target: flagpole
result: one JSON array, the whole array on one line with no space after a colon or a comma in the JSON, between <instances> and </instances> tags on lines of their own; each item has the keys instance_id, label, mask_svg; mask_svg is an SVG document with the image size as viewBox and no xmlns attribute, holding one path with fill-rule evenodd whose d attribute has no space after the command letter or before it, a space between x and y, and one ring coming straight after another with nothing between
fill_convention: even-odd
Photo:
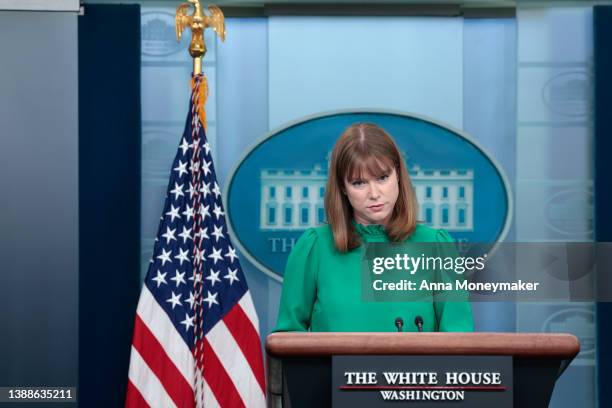
<instances>
[{"instance_id":1,"label":"flagpole","mask_svg":"<svg viewBox=\"0 0 612 408\"><path fill-rule=\"evenodd\" d=\"M188 0L188 2L182 4L177 8L175 20L176 22L176 29L177 41L181 40L183 31L187 28L191 30L192 36L189 48L189 52L193 59L193 76L202 75L202 61L207 50L203 35L206 28L212 28L224 42L226 30L225 32L224 16L221 10L217 6L211 5L208 6L209 15L206 15L203 11L199 0ZM193 14L189 15L188 13L190 6L194 9Z\"/></svg>"},{"instance_id":2,"label":"flagpole","mask_svg":"<svg viewBox=\"0 0 612 408\"><path fill-rule=\"evenodd\" d=\"M191 40L189 46L189 52L193 59L193 71L191 81L191 136L193 152L190 161L191 165L190 169L195 191L193 198L193 252L192 256L193 280L193 333L194 343L191 351L194 359L193 384L195 407L202 407L207 397L204 392L205 386L204 351L204 300L203 296L204 280L204 258L203 237L206 233L206 228L202 229L204 221L200 206L207 208L201 201L201 182L207 174L201 175L200 165L208 152L202 148L207 149L208 144L205 137L205 132L200 133L200 125L206 130L206 118L205 105L208 94L208 87L206 78L202 70L203 66L202 61L207 50L204 38L204 32L206 28L211 27L224 42L225 35L224 15L219 8L213 5L208 6L208 14L204 13L199 0L189 0L177 8L175 17L177 41L181 40L182 33L186 29L191 29ZM193 14L188 14L193 7ZM204 145L202 141L199 137L203 137Z\"/></svg>"}]
</instances>

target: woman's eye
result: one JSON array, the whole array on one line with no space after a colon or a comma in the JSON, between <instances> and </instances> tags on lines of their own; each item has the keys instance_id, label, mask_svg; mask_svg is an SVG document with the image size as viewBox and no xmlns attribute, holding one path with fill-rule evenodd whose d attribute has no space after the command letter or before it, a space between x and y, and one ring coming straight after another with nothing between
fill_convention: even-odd
<instances>
[{"instance_id":1,"label":"woman's eye","mask_svg":"<svg viewBox=\"0 0 612 408\"><path fill-rule=\"evenodd\" d=\"M357 187L362 186L364 182L361 180L356 180L356 181L351 182L352 186Z\"/></svg>"},{"instance_id":2,"label":"woman's eye","mask_svg":"<svg viewBox=\"0 0 612 408\"><path fill-rule=\"evenodd\" d=\"M378 178L380 179L378 180L382 181L386 181L389 177L389 175L384 175Z\"/></svg>"}]
</instances>

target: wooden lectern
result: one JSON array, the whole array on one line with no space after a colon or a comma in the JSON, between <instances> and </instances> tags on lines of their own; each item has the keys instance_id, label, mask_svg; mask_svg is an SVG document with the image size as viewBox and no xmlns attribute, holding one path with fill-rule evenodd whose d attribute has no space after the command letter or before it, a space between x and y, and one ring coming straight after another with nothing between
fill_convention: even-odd
<instances>
[{"instance_id":1,"label":"wooden lectern","mask_svg":"<svg viewBox=\"0 0 612 408\"><path fill-rule=\"evenodd\" d=\"M548 406L556 380L579 352L580 346L577 338L571 334L517 333L323 333L315 332L301 333L271 333L266 340L268 375L268 406L276 408L331 407L331 363L333 355L454 355L513 356L514 407L529 408L543 408Z\"/></svg>"}]
</instances>

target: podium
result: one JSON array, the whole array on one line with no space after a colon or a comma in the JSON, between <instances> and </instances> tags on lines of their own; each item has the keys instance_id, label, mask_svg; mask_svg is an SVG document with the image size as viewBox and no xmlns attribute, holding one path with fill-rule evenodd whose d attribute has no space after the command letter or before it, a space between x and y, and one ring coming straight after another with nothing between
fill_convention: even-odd
<instances>
[{"instance_id":1,"label":"podium","mask_svg":"<svg viewBox=\"0 0 612 408\"><path fill-rule=\"evenodd\" d=\"M521 333L360 333L286 332L269 334L266 341L268 376L268 406L276 408L332 407L332 356L344 355L397 356L403 355L424 356L512 356L513 407L540 408L548 407L555 382L579 351L580 347L577 337L568 334Z\"/></svg>"}]
</instances>

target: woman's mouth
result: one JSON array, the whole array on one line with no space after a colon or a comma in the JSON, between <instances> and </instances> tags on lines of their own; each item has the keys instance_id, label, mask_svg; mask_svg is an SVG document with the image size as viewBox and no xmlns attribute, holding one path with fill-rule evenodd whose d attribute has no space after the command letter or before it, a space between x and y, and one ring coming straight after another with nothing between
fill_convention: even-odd
<instances>
[{"instance_id":1,"label":"woman's mouth","mask_svg":"<svg viewBox=\"0 0 612 408\"><path fill-rule=\"evenodd\" d=\"M382 210L384 208L384 204L375 204L377 205L368 206L368 210L369 209L374 212L378 212Z\"/></svg>"}]
</instances>

